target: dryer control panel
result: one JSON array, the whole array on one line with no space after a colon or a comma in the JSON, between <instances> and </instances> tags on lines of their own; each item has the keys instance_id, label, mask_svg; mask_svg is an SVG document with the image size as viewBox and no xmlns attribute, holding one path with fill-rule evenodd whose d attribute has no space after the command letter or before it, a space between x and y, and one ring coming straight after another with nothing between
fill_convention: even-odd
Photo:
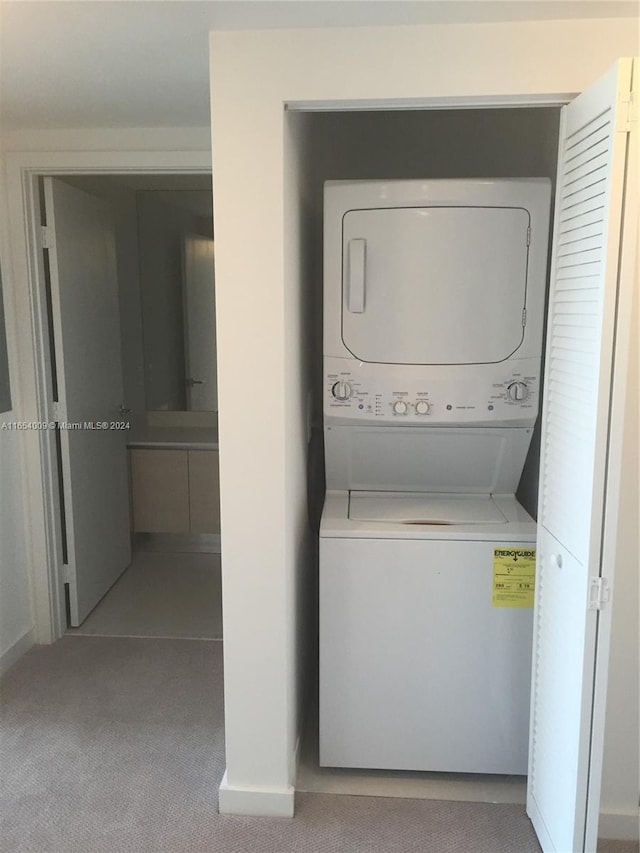
<instances>
[{"instance_id":1,"label":"dryer control panel","mask_svg":"<svg viewBox=\"0 0 640 853\"><path fill-rule=\"evenodd\" d=\"M468 366L462 365L438 366L373 364L338 358L324 358L324 419L336 423L384 423L439 426L463 425L467 424L497 426L505 423L514 426L533 426L537 416L539 403L539 359L510 360L506 363Z\"/></svg>"}]
</instances>

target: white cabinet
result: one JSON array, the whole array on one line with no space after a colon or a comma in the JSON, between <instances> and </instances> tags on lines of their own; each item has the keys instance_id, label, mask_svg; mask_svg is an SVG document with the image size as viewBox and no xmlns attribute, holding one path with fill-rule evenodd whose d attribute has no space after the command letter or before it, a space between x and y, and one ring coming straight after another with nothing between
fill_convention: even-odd
<instances>
[{"instance_id":1,"label":"white cabinet","mask_svg":"<svg viewBox=\"0 0 640 853\"><path fill-rule=\"evenodd\" d=\"M131 466L134 532L155 533L220 533L219 511L218 452L214 450L156 449L131 449Z\"/></svg>"}]
</instances>

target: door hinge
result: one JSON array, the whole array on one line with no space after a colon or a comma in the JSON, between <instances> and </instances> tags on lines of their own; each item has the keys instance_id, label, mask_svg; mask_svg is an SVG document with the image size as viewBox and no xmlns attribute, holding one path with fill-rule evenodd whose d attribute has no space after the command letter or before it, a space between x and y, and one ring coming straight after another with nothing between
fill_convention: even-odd
<instances>
[{"instance_id":1,"label":"door hinge","mask_svg":"<svg viewBox=\"0 0 640 853\"><path fill-rule=\"evenodd\" d=\"M526 238L526 243L527 247L529 247L531 242L531 227L529 226L527 227Z\"/></svg>"},{"instance_id":2,"label":"door hinge","mask_svg":"<svg viewBox=\"0 0 640 853\"><path fill-rule=\"evenodd\" d=\"M526 319L527 311L525 307L522 312L522 327L524 328L526 325Z\"/></svg>"},{"instance_id":3,"label":"door hinge","mask_svg":"<svg viewBox=\"0 0 640 853\"><path fill-rule=\"evenodd\" d=\"M610 590L608 580L603 577L595 577L590 579L589 592L589 602L588 609L601 611L610 600Z\"/></svg>"},{"instance_id":4,"label":"door hinge","mask_svg":"<svg viewBox=\"0 0 640 853\"><path fill-rule=\"evenodd\" d=\"M53 235L51 233L51 229L46 226L41 226L41 234L42 248L47 249L51 248L51 243Z\"/></svg>"},{"instance_id":5,"label":"door hinge","mask_svg":"<svg viewBox=\"0 0 640 853\"><path fill-rule=\"evenodd\" d=\"M638 122L639 109L638 104L639 100L637 92L633 90L622 95L619 100L618 119L616 129L617 131L628 132L631 130L631 125Z\"/></svg>"},{"instance_id":6,"label":"door hinge","mask_svg":"<svg viewBox=\"0 0 640 853\"><path fill-rule=\"evenodd\" d=\"M62 571L63 583L71 583L72 579L71 566L67 563L63 563L62 567Z\"/></svg>"},{"instance_id":7,"label":"door hinge","mask_svg":"<svg viewBox=\"0 0 640 853\"><path fill-rule=\"evenodd\" d=\"M51 405L52 405L52 419L57 422L61 421L60 420L60 403L54 400Z\"/></svg>"}]
</instances>

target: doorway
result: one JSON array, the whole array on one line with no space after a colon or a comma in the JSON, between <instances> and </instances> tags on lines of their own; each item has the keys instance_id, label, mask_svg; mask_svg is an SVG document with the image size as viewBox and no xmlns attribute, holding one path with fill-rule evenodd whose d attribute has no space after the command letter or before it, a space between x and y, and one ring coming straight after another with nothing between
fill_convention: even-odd
<instances>
[{"instance_id":1,"label":"doorway","mask_svg":"<svg viewBox=\"0 0 640 853\"><path fill-rule=\"evenodd\" d=\"M74 635L221 639L221 600L212 200L209 175L127 175L63 175L40 179L41 216L44 229L44 269L52 392L56 409L56 464L59 482L57 516L62 553L67 629ZM117 421L105 421L123 437L111 458L110 468L124 467L127 479L114 505L98 500L86 519L82 514L100 435L94 421L78 419L78 400L96 394L104 362L117 365L121 399ZM112 242L115 300L101 302L100 317L75 311L88 287L89 302L100 302L98 289L106 287L99 275L83 284L82 249L93 236L83 231L82 213L97 205L106 214L102 241ZM107 579L94 580L93 554L105 555L109 541L125 537L131 548L112 556ZM82 539L101 509L115 516L82 551ZM97 357L93 372L83 377L68 366L80 355L83 362ZM91 353L110 312L113 326L98 355ZM69 223L68 210L75 205L81 214ZM77 437L86 433L84 452ZM78 284L67 284L76 274Z\"/></svg>"}]
</instances>

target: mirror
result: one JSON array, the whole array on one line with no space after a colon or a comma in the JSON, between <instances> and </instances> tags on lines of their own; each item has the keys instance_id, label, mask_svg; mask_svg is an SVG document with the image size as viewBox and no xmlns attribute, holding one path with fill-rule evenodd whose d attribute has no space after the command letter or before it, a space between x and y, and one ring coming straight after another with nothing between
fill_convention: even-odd
<instances>
[{"instance_id":1,"label":"mirror","mask_svg":"<svg viewBox=\"0 0 640 853\"><path fill-rule=\"evenodd\" d=\"M148 189L136 191L138 245L146 407L147 411L217 411L213 220L211 190Z\"/></svg>"}]
</instances>

